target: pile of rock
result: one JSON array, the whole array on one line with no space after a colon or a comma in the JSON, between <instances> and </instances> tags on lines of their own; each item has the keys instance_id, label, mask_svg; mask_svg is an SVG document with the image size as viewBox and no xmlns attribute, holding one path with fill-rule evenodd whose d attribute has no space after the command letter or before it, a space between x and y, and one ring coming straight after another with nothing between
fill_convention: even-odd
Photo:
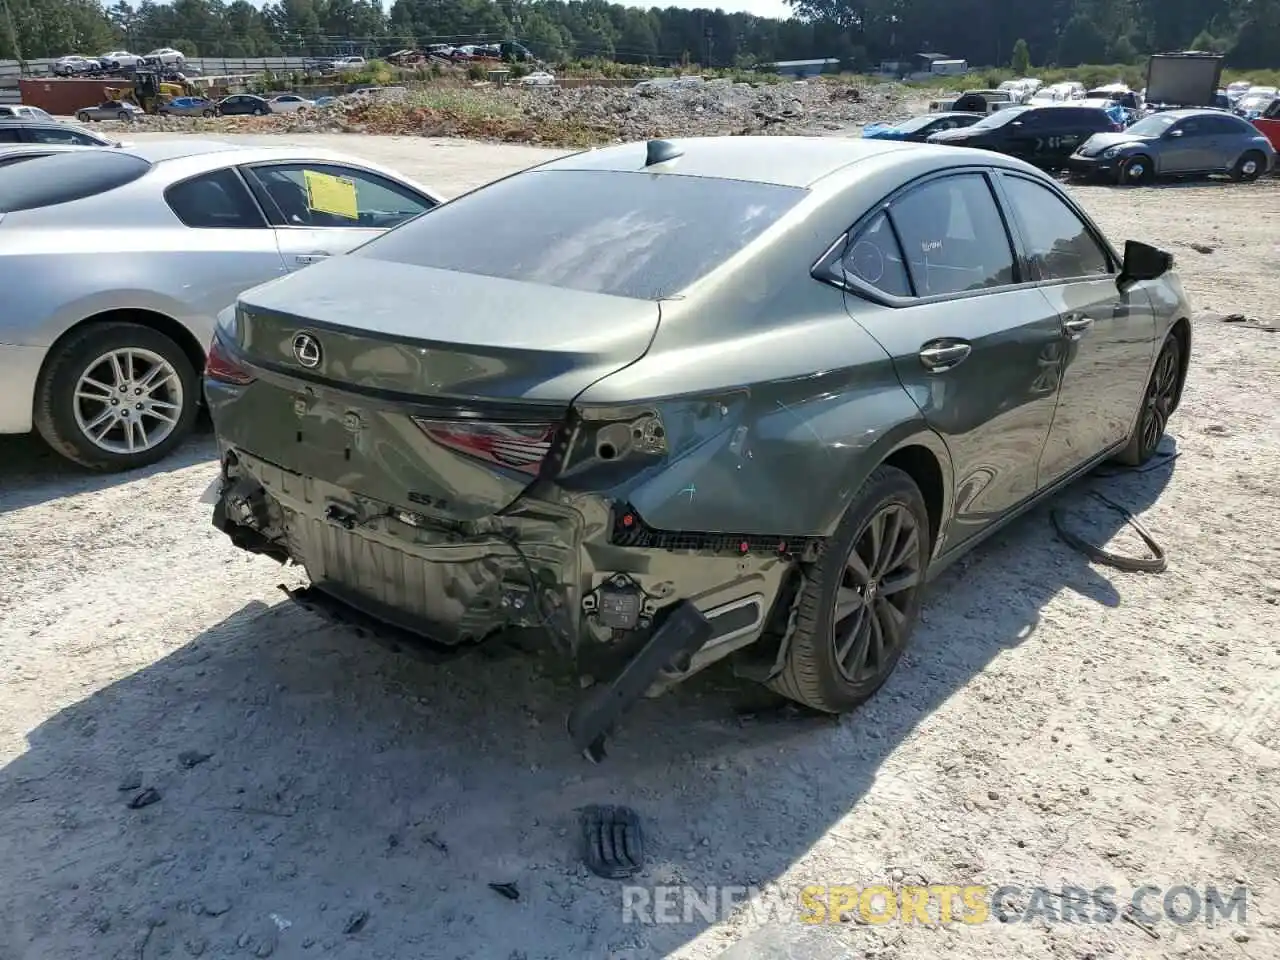
<instances>
[{"instance_id":1,"label":"pile of rock","mask_svg":"<svg viewBox=\"0 0 1280 960\"><path fill-rule=\"evenodd\" d=\"M165 132L328 133L333 132L454 137L576 146L649 138L728 134L808 134L848 129L902 110L903 91L889 83L867 89L834 82L749 84L715 80L707 82L645 85L626 88L585 86L572 88L479 87L445 92L427 89L393 97L347 96L321 107L290 114L261 117L193 118L143 117L129 126Z\"/></svg>"}]
</instances>

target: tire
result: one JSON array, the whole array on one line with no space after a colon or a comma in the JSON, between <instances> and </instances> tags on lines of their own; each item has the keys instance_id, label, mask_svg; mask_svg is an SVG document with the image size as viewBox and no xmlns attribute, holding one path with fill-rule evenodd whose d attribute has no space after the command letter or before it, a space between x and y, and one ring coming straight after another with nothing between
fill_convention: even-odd
<instances>
[{"instance_id":1,"label":"tire","mask_svg":"<svg viewBox=\"0 0 1280 960\"><path fill-rule=\"evenodd\" d=\"M208 109L202 111L202 116L206 118L211 118L215 116L214 110Z\"/></svg>"},{"instance_id":2,"label":"tire","mask_svg":"<svg viewBox=\"0 0 1280 960\"><path fill-rule=\"evenodd\" d=\"M807 707L830 714L852 710L872 696L893 672L917 622L923 595L923 582L931 551L928 513L921 491L908 474L891 466L880 466L862 486L834 535L826 542L807 574L797 602L796 623L782 672L769 684L773 690ZM866 576L854 575L848 564L855 551L866 562L871 524L889 516L902 525L897 530L913 529L913 540L903 538L897 543L903 560L887 571L877 570L875 563L862 562L863 574L869 571L872 577L861 591L849 585ZM862 663L864 670L857 670L856 651L872 652L874 637L868 632L863 642L860 629L848 630L854 624L871 630L890 619L898 625L897 640L886 649L882 646L874 664ZM884 592L884 572L899 572L888 579L914 583L905 589ZM855 669L850 670L838 663L838 647L852 647ZM858 611L838 619L837 605L842 598ZM896 616L883 610L886 605L896 610ZM913 577L903 577L907 571L914 571Z\"/></svg>"},{"instance_id":3,"label":"tire","mask_svg":"<svg viewBox=\"0 0 1280 960\"><path fill-rule=\"evenodd\" d=\"M74 332L49 354L37 388L33 413L37 431L56 452L96 472L116 472L146 466L163 458L189 434L197 418L199 403L199 379L186 354L171 338L148 327L128 322L90 324ZM141 378L150 366L164 379L153 383L154 394L137 395L137 387L116 394L119 383L107 358L125 350L134 351L134 371L121 371ZM130 453L127 436L140 446L136 425L139 415L150 444ZM109 425L101 443L96 443L86 431L97 422ZM107 404L107 397L115 400L130 396L129 402ZM157 405L149 411L137 412L150 400ZM82 382L89 375L100 387ZM173 417L167 425L160 415Z\"/></svg>"},{"instance_id":4,"label":"tire","mask_svg":"<svg viewBox=\"0 0 1280 960\"><path fill-rule=\"evenodd\" d=\"M1145 185L1151 183L1154 178L1154 167L1152 159L1146 155L1139 154L1125 159L1116 172L1117 182L1122 185Z\"/></svg>"},{"instance_id":5,"label":"tire","mask_svg":"<svg viewBox=\"0 0 1280 960\"><path fill-rule=\"evenodd\" d=\"M261 107L257 107L253 112L255 116L263 116L267 115L268 111Z\"/></svg>"},{"instance_id":6,"label":"tire","mask_svg":"<svg viewBox=\"0 0 1280 960\"><path fill-rule=\"evenodd\" d=\"M1232 179L1239 182L1251 182L1257 179L1266 168L1266 159L1262 154L1255 151L1248 151L1237 162L1230 173Z\"/></svg>"},{"instance_id":7,"label":"tire","mask_svg":"<svg viewBox=\"0 0 1280 960\"><path fill-rule=\"evenodd\" d=\"M117 120L124 122L129 122L131 119L131 114L127 111L120 111L117 115Z\"/></svg>"},{"instance_id":8,"label":"tire","mask_svg":"<svg viewBox=\"0 0 1280 960\"><path fill-rule=\"evenodd\" d=\"M1142 399L1127 446L1114 458L1121 464L1132 467L1142 466L1154 456L1164 435L1168 420L1176 408L1181 392L1181 345L1178 339L1170 333L1163 344Z\"/></svg>"},{"instance_id":9,"label":"tire","mask_svg":"<svg viewBox=\"0 0 1280 960\"><path fill-rule=\"evenodd\" d=\"M92 122L93 119L88 113L82 112L77 114L77 120L82 123L87 124Z\"/></svg>"}]
</instances>

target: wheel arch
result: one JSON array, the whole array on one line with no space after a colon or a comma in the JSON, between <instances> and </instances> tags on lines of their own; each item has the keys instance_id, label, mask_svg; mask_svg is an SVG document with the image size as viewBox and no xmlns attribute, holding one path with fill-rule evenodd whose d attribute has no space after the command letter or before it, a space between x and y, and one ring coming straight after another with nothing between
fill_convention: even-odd
<instances>
[{"instance_id":1,"label":"wheel arch","mask_svg":"<svg viewBox=\"0 0 1280 960\"><path fill-rule=\"evenodd\" d=\"M856 492L873 472L881 466L892 466L908 474L921 490L929 515L930 534L934 557L938 554L947 528L946 521L951 512L954 487L951 457L943 439L920 421L903 425L885 435L862 461L865 466L852 477L847 488L849 492L836 520L836 525L853 505Z\"/></svg>"},{"instance_id":2,"label":"wheel arch","mask_svg":"<svg viewBox=\"0 0 1280 960\"><path fill-rule=\"evenodd\" d=\"M88 326L110 323L132 323L149 328L170 338L180 347L198 376L203 369L206 357L205 350L188 328L176 319L156 311L138 308L124 308L103 311L89 316L72 325L62 332L46 350L37 382L42 382L53 358L68 339L82 331ZM203 406L203 397L199 401Z\"/></svg>"},{"instance_id":3,"label":"wheel arch","mask_svg":"<svg viewBox=\"0 0 1280 960\"><path fill-rule=\"evenodd\" d=\"M1185 317L1180 317L1171 325L1168 335L1176 339L1179 345L1179 377L1173 410L1179 409L1190 364L1192 335L1190 320Z\"/></svg>"}]
</instances>

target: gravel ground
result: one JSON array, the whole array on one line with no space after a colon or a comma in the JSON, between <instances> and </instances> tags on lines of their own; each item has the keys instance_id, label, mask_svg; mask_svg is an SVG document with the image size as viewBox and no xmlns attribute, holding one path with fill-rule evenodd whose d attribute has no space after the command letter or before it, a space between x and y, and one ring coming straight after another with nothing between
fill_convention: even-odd
<instances>
[{"instance_id":1,"label":"gravel ground","mask_svg":"<svg viewBox=\"0 0 1280 960\"><path fill-rule=\"evenodd\" d=\"M1072 526L1104 539L1116 531L1086 492L1095 487L1140 512L1170 553L1165 575L1126 574L1092 566L1055 540L1041 508L948 574L933 592L911 654L874 702L840 722L782 714L738 715L753 692L719 671L635 711L599 768L572 754L563 734L563 710L578 689L542 662L519 656L472 659L437 668L411 663L280 602L277 585L296 575L231 549L196 500L215 473L207 434L145 476L83 478L28 440L0 439L0 958L264 957L427 958L710 957L754 928L813 938L818 931L746 910L719 923L624 924L620 886L589 876L575 859L573 810L587 802L629 802L645 816L651 849L643 884L754 885L791 892L804 884L974 883L1117 888L1248 885L1247 923L888 925L845 924L827 933L842 957L1190 958L1279 956L1280 606L1280 497L1279 335L1202 316L1184 406L1170 428L1180 457L1165 469L1085 482L1058 499ZM1201 309L1276 321L1277 183L1076 191L1114 238L1140 237L1175 249L1186 285ZM326 137L452 193L545 156L546 152L436 141ZM148 787L160 800L135 811L126 803ZM517 883L517 902L490 890L488 883ZM792 954L828 960L832 943Z\"/></svg>"}]
</instances>

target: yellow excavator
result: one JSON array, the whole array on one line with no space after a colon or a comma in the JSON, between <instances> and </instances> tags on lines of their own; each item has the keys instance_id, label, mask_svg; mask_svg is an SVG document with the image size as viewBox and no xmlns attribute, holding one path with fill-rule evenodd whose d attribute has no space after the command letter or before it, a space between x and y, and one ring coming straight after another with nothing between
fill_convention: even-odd
<instances>
[{"instance_id":1,"label":"yellow excavator","mask_svg":"<svg viewBox=\"0 0 1280 960\"><path fill-rule=\"evenodd\" d=\"M134 73L132 81L117 87L104 88L105 99L132 102L142 109L146 114L155 114L161 105L176 97L196 95L197 89L188 82L161 81L158 73L151 70L139 70Z\"/></svg>"}]
</instances>

